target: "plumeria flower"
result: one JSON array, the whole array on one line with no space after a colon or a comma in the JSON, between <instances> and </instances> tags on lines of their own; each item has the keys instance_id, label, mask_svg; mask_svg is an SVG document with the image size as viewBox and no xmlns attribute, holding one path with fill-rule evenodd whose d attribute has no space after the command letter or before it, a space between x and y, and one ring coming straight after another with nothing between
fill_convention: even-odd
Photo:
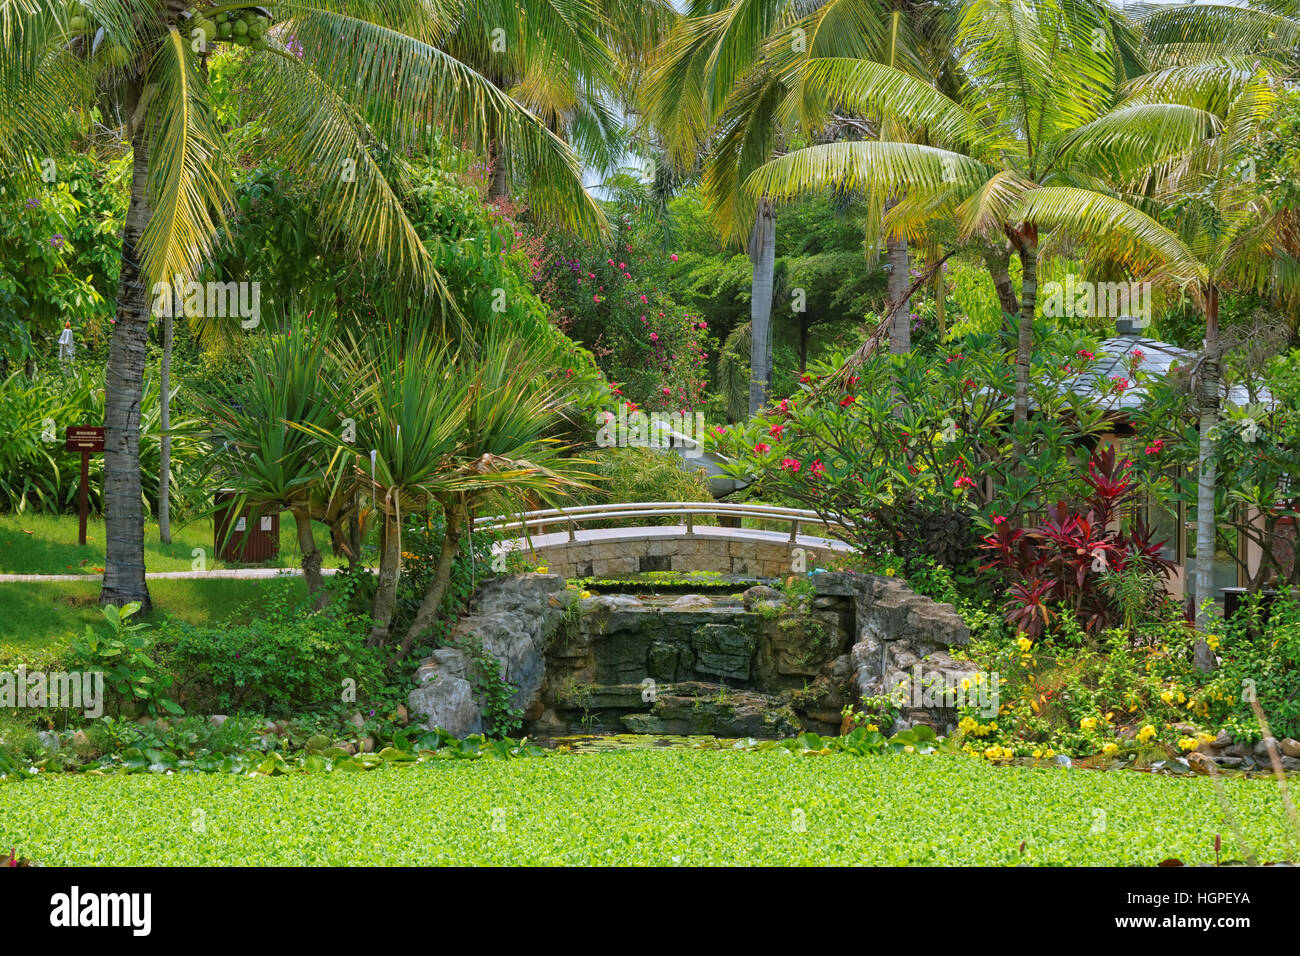
<instances>
[{"instance_id":1,"label":"plumeria flower","mask_svg":"<svg viewBox=\"0 0 1300 956\"><path fill-rule=\"evenodd\" d=\"M838 403L842 407L846 407L852 404L856 401L855 396L851 395L847 395Z\"/></svg>"},{"instance_id":2,"label":"plumeria flower","mask_svg":"<svg viewBox=\"0 0 1300 956\"><path fill-rule=\"evenodd\" d=\"M796 459L786 458L781 461L781 468L786 471L793 473L797 473L800 469L800 464Z\"/></svg>"},{"instance_id":3,"label":"plumeria flower","mask_svg":"<svg viewBox=\"0 0 1300 956\"><path fill-rule=\"evenodd\" d=\"M754 446L754 451L759 454L764 454L770 451L770 446L760 442Z\"/></svg>"},{"instance_id":4,"label":"plumeria flower","mask_svg":"<svg viewBox=\"0 0 1300 956\"><path fill-rule=\"evenodd\" d=\"M954 489L971 488L975 488L975 482L968 476L961 476L954 481L953 486Z\"/></svg>"},{"instance_id":5,"label":"plumeria flower","mask_svg":"<svg viewBox=\"0 0 1300 956\"><path fill-rule=\"evenodd\" d=\"M770 435L779 441L784 426L780 424L774 424L769 430Z\"/></svg>"},{"instance_id":6,"label":"plumeria flower","mask_svg":"<svg viewBox=\"0 0 1300 956\"><path fill-rule=\"evenodd\" d=\"M818 457L810 464L809 469L810 474L814 476L821 476L825 474L825 467Z\"/></svg>"},{"instance_id":7,"label":"plumeria flower","mask_svg":"<svg viewBox=\"0 0 1300 956\"><path fill-rule=\"evenodd\" d=\"M670 255L670 257L671 261L676 262L678 261L678 257L675 253Z\"/></svg>"}]
</instances>

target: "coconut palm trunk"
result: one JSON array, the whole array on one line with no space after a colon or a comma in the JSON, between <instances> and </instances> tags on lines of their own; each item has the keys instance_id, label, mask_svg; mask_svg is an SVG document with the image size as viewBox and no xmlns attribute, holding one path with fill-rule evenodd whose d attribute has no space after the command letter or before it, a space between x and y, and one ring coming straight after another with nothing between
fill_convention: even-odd
<instances>
[{"instance_id":1,"label":"coconut palm trunk","mask_svg":"<svg viewBox=\"0 0 1300 956\"><path fill-rule=\"evenodd\" d=\"M1206 321L1205 355L1201 367L1197 392L1199 409L1199 439L1197 497L1196 554L1195 566L1196 624L1199 632L1204 633L1209 621L1209 611L1204 602L1213 596L1216 534L1215 492L1217 472L1213 459L1213 428L1217 425L1219 415L1218 290L1212 283L1207 289L1205 299ZM1205 672L1213 668L1213 658L1202 636L1198 635L1194 655L1197 667Z\"/></svg>"},{"instance_id":2,"label":"coconut palm trunk","mask_svg":"<svg viewBox=\"0 0 1300 956\"><path fill-rule=\"evenodd\" d=\"M435 570L418 611L402 640L396 658L403 659L410 653L416 639L429 629L435 620L448 591L455 558L460 552L468 524L468 514L464 503L460 501L444 507L445 533Z\"/></svg>"},{"instance_id":3,"label":"coconut palm trunk","mask_svg":"<svg viewBox=\"0 0 1300 956\"><path fill-rule=\"evenodd\" d=\"M1006 315L1014 316L1019 312L1020 306L1009 272L1009 264L1011 251L1009 246L1004 244L999 247L989 247L984 254L985 264L992 279L1001 310Z\"/></svg>"},{"instance_id":4,"label":"coconut palm trunk","mask_svg":"<svg viewBox=\"0 0 1300 956\"><path fill-rule=\"evenodd\" d=\"M1032 355L1034 315L1037 291L1038 252L1036 236L1031 235L1024 238L1019 254L1022 266L1022 277L1015 368L1015 388L1013 412L1013 422L1017 425L1023 424L1028 418L1028 395Z\"/></svg>"},{"instance_id":5,"label":"coconut palm trunk","mask_svg":"<svg viewBox=\"0 0 1300 956\"><path fill-rule=\"evenodd\" d=\"M139 243L151 214L145 197L149 158L146 125L137 119L133 133L133 164L130 198L124 224L116 316L106 369L105 437L103 490L106 556L100 603L119 606L138 601L145 612L153 607L145 578L143 501L139 457L139 445L148 323L149 319L146 290L140 267Z\"/></svg>"},{"instance_id":6,"label":"coconut palm trunk","mask_svg":"<svg viewBox=\"0 0 1300 956\"><path fill-rule=\"evenodd\" d=\"M771 315L774 292L775 244L775 207L768 198L759 199L750 245L750 254L753 265L751 296L751 370L749 410L751 416L757 413L766 402L771 383Z\"/></svg>"},{"instance_id":7,"label":"coconut palm trunk","mask_svg":"<svg viewBox=\"0 0 1300 956\"><path fill-rule=\"evenodd\" d=\"M161 316L163 339L163 350L160 366L160 453L158 507L159 539L162 544L171 544L170 521L170 462L171 438L169 434L170 421L171 362L174 330L172 314Z\"/></svg>"}]
</instances>

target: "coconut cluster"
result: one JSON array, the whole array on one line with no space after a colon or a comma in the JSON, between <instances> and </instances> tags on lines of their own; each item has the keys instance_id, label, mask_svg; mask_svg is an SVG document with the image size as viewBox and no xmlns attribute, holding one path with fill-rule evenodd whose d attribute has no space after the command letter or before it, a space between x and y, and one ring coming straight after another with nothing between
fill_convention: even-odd
<instances>
[{"instance_id":1,"label":"coconut cluster","mask_svg":"<svg viewBox=\"0 0 1300 956\"><path fill-rule=\"evenodd\" d=\"M271 22L269 16L259 9L250 8L212 13L192 7L188 12L190 35L196 39L200 39L205 49L219 40L254 49L265 49L267 45L265 38Z\"/></svg>"}]
</instances>

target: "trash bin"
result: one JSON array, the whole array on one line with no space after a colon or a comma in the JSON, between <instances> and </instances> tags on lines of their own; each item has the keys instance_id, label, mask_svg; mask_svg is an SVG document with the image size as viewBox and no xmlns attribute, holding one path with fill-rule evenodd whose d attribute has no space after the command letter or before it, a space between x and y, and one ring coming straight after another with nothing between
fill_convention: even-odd
<instances>
[{"instance_id":1,"label":"trash bin","mask_svg":"<svg viewBox=\"0 0 1300 956\"><path fill-rule=\"evenodd\" d=\"M233 502L237 495L234 490L224 489L215 493L214 545L217 555L224 561L253 564L266 562L275 558L278 552L279 534L279 513L256 513L256 509L247 506L235 516ZM233 523L233 527L227 538L227 531Z\"/></svg>"}]
</instances>

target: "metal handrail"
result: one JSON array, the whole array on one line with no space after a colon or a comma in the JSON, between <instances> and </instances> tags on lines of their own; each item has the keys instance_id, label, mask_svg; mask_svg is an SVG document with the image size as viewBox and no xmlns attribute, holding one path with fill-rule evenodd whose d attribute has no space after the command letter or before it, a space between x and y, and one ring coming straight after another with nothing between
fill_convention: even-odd
<instances>
[{"instance_id":1,"label":"metal handrail","mask_svg":"<svg viewBox=\"0 0 1300 956\"><path fill-rule=\"evenodd\" d=\"M795 541L801 525L812 524L828 528L833 526L846 529L851 527L841 520L830 520L811 510L774 506L716 502L631 502L605 505L592 505L536 510L513 515L487 516L474 519L475 530L501 531L530 529L551 524L567 524L570 540L575 540L575 527L582 522L628 518L685 516L687 534L694 534L694 518L705 515L713 516L745 517L789 522L791 526L790 540Z\"/></svg>"}]
</instances>

